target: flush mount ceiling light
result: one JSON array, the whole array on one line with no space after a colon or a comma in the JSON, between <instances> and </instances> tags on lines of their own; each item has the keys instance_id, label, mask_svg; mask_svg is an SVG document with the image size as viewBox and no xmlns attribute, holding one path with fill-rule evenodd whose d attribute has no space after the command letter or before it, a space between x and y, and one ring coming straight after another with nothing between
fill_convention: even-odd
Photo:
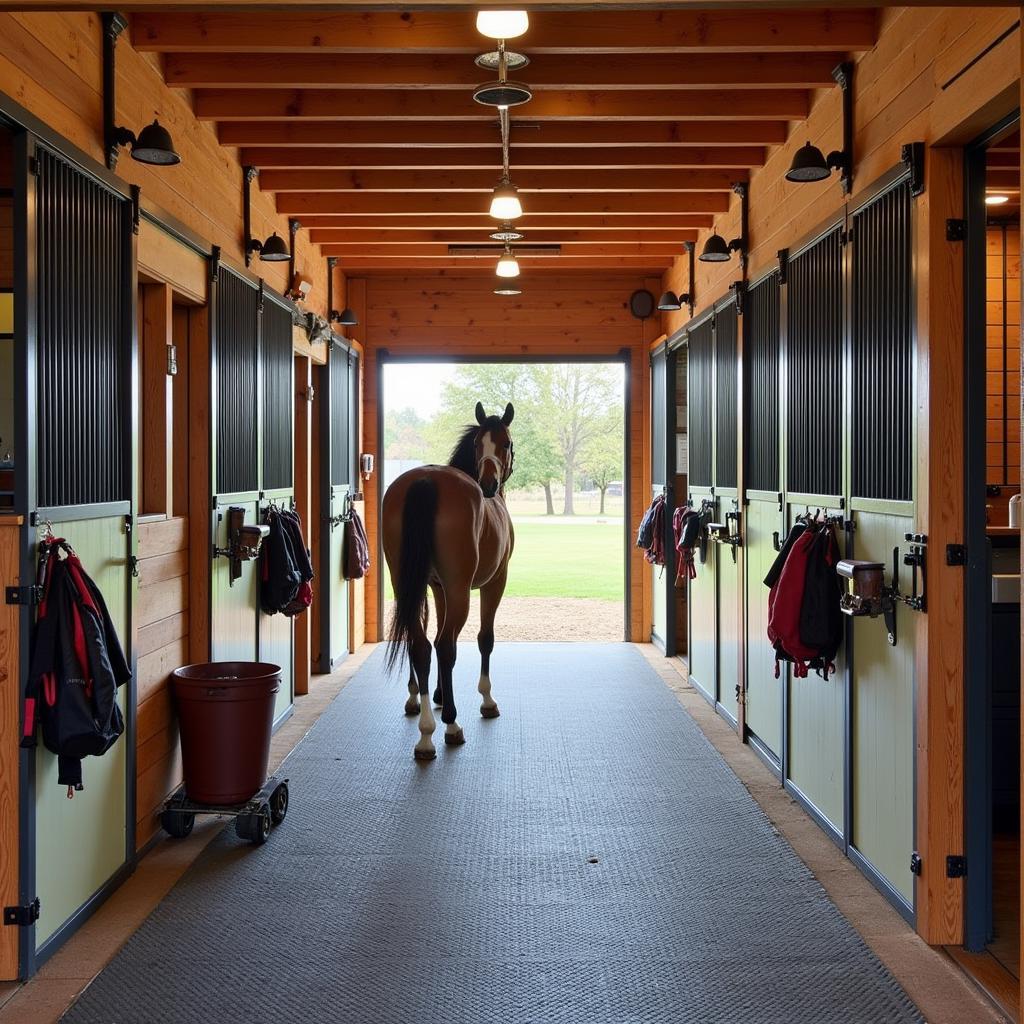
<instances>
[{"instance_id":1,"label":"flush mount ceiling light","mask_svg":"<svg viewBox=\"0 0 1024 1024\"><path fill-rule=\"evenodd\" d=\"M508 245L506 243L505 250L496 267L496 273L498 277L507 278L514 278L519 276L520 270L518 262Z\"/></svg>"},{"instance_id":2,"label":"flush mount ceiling light","mask_svg":"<svg viewBox=\"0 0 1024 1024\"><path fill-rule=\"evenodd\" d=\"M1009 201L1009 196L1001 194L990 194L985 197L985 205L994 206L1003 205Z\"/></svg>"},{"instance_id":3,"label":"flush mount ceiling light","mask_svg":"<svg viewBox=\"0 0 1024 1024\"><path fill-rule=\"evenodd\" d=\"M494 289L494 294L502 296L514 296L522 294L522 290L514 285L503 285Z\"/></svg>"},{"instance_id":4,"label":"flush mount ceiling light","mask_svg":"<svg viewBox=\"0 0 1024 1024\"><path fill-rule=\"evenodd\" d=\"M495 241L504 242L513 242L521 240L526 236L516 228L509 222L506 221L499 230L490 233L489 238Z\"/></svg>"},{"instance_id":5,"label":"flush mount ceiling light","mask_svg":"<svg viewBox=\"0 0 1024 1024\"><path fill-rule=\"evenodd\" d=\"M832 77L840 87L842 95L843 148L829 153L827 158L821 150L809 141L796 152L791 165L784 177L791 182L815 182L827 179L833 171L839 171L843 194L848 194L852 187L853 149L853 130L852 89L853 63L845 62L838 65L832 72Z\"/></svg>"},{"instance_id":6,"label":"flush mount ceiling light","mask_svg":"<svg viewBox=\"0 0 1024 1024\"><path fill-rule=\"evenodd\" d=\"M251 184L259 176L258 168L246 165L243 169L243 226L245 257L245 264L247 268L251 263L253 255L258 254L262 262L283 262L292 259L288 244L275 232L263 242L253 237L251 227Z\"/></svg>"},{"instance_id":7,"label":"flush mount ceiling light","mask_svg":"<svg viewBox=\"0 0 1024 1024\"><path fill-rule=\"evenodd\" d=\"M503 45L500 49L486 52L478 56L475 60L475 64L482 69L492 71L498 71L500 67L502 56L504 56L506 69L514 71L522 69L530 63L529 58L523 54L508 50L506 50Z\"/></svg>"},{"instance_id":8,"label":"flush mount ceiling light","mask_svg":"<svg viewBox=\"0 0 1024 1024\"><path fill-rule=\"evenodd\" d=\"M508 222L515 220L522 216L522 208L516 187L512 184L508 177L504 176L494 191L489 210L490 216L496 219Z\"/></svg>"},{"instance_id":9,"label":"flush mount ceiling light","mask_svg":"<svg viewBox=\"0 0 1024 1024\"><path fill-rule=\"evenodd\" d=\"M170 133L156 119L140 131L137 137L130 129L116 125L116 72L115 53L117 40L127 25L125 18L118 13L104 12L102 16L103 34L103 96L104 142L107 168L111 170L115 168L121 147L128 147L131 157L138 162L151 165L170 166L180 163L180 155L176 152Z\"/></svg>"},{"instance_id":10,"label":"flush mount ceiling light","mask_svg":"<svg viewBox=\"0 0 1024 1024\"><path fill-rule=\"evenodd\" d=\"M477 13L476 24L477 30L483 35L497 40L517 38L522 35L529 29L529 16L525 10L483 10Z\"/></svg>"}]
</instances>

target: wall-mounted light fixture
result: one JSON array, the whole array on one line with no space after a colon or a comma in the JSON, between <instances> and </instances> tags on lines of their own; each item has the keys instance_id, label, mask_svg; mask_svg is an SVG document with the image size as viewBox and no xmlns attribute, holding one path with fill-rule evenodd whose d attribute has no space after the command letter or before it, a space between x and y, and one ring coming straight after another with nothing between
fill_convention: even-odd
<instances>
[{"instance_id":1,"label":"wall-mounted light fixture","mask_svg":"<svg viewBox=\"0 0 1024 1024\"><path fill-rule=\"evenodd\" d=\"M245 241L245 266L250 266L254 254L258 253L262 262L282 262L291 260L291 254L287 244L275 231L266 241L262 242L252 236L251 223L251 183L258 177L259 171L256 167L248 165L243 167L243 230Z\"/></svg>"},{"instance_id":2,"label":"wall-mounted light fixture","mask_svg":"<svg viewBox=\"0 0 1024 1024\"><path fill-rule=\"evenodd\" d=\"M854 66L852 62L843 62L833 70L832 77L840 87L842 96L843 149L829 153L827 157L809 141L795 153L791 166L784 177L791 182L815 182L827 179L833 171L839 171L841 188L844 194L849 194L852 188L853 158L853 104L852 83Z\"/></svg>"},{"instance_id":3,"label":"wall-mounted light fixture","mask_svg":"<svg viewBox=\"0 0 1024 1024\"><path fill-rule=\"evenodd\" d=\"M694 315L695 273L695 245L691 240L683 243L684 250L689 256L689 291L677 295L670 290L664 292L659 300L657 308L662 311L677 311L684 305L688 306L690 317Z\"/></svg>"},{"instance_id":4,"label":"wall-mounted light fixture","mask_svg":"<svg viewBox=\"0 0 1024 1024\"><path fill-rule=\"evenodd\" d=\"M739 236L727 242L721 235L714 233L707 240L699 259L704 262L725 262L730 260L733 252L739 252L740 268L745 270L747 263L749 208L749 193L747 184L743 182L733 184L733 190L740 198L741 231Z\"/></svg>"},{"instance_id":5,"label":"wall-mounted light fixture","mask_svg":"<svg viewBox=\"0 0 1024 1024\"><path fill-rule=\"evenodd\" d=\"M156 119L140 131L138 135L129 129L116 124L116 64L115 57L117 40L127 26L127 22L123 15L105 11L102 15L103 41L103 106L105 159L107 168L111 171L115 168L121 147L128 147L132 158L139 162L152 165L168 166L180 163L180 155L176 152L170 133Z\"/></svg>"}]
</instances>

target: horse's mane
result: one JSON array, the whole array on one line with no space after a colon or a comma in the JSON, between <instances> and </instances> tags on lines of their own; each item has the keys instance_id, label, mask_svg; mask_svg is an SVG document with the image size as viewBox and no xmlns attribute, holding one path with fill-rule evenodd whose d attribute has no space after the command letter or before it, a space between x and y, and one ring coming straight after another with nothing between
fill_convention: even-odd
<instances>
[{"instance_id":1,"label":"horse's mane","mask_svg":"<svg viewBox=\"0 0 1024 1024\"><path fill-rule=\"evenodd\" d=\"M498 430L502 425L500 416L495 415L487 417L483 426L473 424L465 426L451 454L448 465L458 469L475 480L477 475L477 468L475 446L475 440L478 430Z\"/></svg>"}]
</instances>

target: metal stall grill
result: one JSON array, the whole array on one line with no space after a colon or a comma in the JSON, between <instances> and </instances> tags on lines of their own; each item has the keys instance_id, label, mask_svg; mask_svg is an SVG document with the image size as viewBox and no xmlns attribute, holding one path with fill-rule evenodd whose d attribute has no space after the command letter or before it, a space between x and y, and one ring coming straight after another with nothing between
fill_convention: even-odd
<instances>
[{"instance_id":1,"label":"metal stall grill","mask_svg":"<svg viewBox=\"0 0 1024 1024\"><path fill-rule=\"evenodd\" d=\"M217 421L216 469L217 493L224 494L255 491L258 487L259 464L258 459L257 423L258 403L257 370L259 327L259 293L254 286L222 266L219 271L216 308L216 399Z\"/></svg>"},{"instance_id":2,"label":"metal stall grill","mask_svg":"<svg viewBox=\"0 0 1024 1024\"><path fill-rule=\"evenodd\" d=\"M351 444L350 433L351 421L349 369L350 357L344 350L336 349L331 354L329 365L331 396L331 484L348 484L351 480Z\"/></svg>"},{"instance_id":3,"label":"metal stall grill","mask_svg":"<svg viewBox=\"0 0 1024 1024\"><path fill-rule=\"evenodd\" d=\"M780 299L779 274L773 274L749 290L745 307L750 353L748 486L754 490L779 491L779 437Z\"/></svg>"},{"instance_id":4,"label":"metal stall grill","mask_svg":"<svg viewBox=\"0 0 1024 1024\"><path fill-rule=\"evenodd\" d=\"M689 482L691 486L705 487L713 484L712 461L712 443L714 392L714 328L710 318L689 332L688 347L688 418Z\"/></svg>"},{"instance_id":5,"label":"metal stall grill","mask_svg":"<svg viewBox=\"0 0 1024 1024\"><path fill-rule=\"evenodd\" d=\"M652 409L653 413L651 422L652 458L652 480L656 488L662 486L667 486L667 453L665 400L666 388L667 360L666 350L663 348L651 357L651 379Z\"/></svg>"},{"instance_id":6,"label":"metal stall grill","mask_svg":"<svg viewBox=\"0 0 1024 1024\"><path fill-rule=\"evenodd\" d=\"M911 439L913 314L912 297L911 195L909 181L903 181L854 214L852 234L851 324L852 328L852 496L896 500L912 499Z\"/></svg>"},{"instance_id":7,"label":"metal stall grill","mask_svg":"<svg viewBox=\"0 0 1024 1024\"><path fill-rule=\"evenodd\" d=\"M42 507L72 506L130 500L132 471L129 464L132 319L130 292L125 283L132 278L132 203L41 146L37 151L38 294L37 387L40 398L37 428L38 504Z\"/></svg>"},{"instance_id":8,"label":"metal stall grill","mask_svg":"<svg viewBox=\"0 0 1024 1024\"><path fill-rule=\"evenodd\" d=\"M293 396L292 320L290 310L268 297L264 305L260 352L263 403L261 423L262 439L262 490L289 488L293 485Z\"/></svg>"},{"instance_id":9,"label":"metal stall grill","mask_svg":"<svg viewBox=\"0 0 1024 1024\"><path fill-rule=\"evenodd\" d=\"M733 301L716 312L714 323L715 349L715 483L717 487L732 488L737 487L737 448L738 406L737 343L738 325L737 308Z\"/></svg>"},{"instance_id":10,"label":"metal stall grill","mask_svg":"<svg viewBox=\"0 0 1024 1024\"><path fill-rule=\"evenodd\" d=\"M842 404L843 290L841 230L837 227L789 261L787 293L787 489L791 492L820 495L840 495L842 488Z\"/></svg>"}]
</instances>

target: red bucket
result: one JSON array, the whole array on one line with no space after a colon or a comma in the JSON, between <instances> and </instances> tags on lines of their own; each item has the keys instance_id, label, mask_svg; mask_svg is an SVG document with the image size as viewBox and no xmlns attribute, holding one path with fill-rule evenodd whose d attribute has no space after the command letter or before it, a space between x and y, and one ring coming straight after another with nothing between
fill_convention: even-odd
<instances>
[{"instance_id":1,"label":"red bucket","mask_svg":"<svg viewBox=\"0 0 1024 1024\"><path fill-rule=\"evenodd\" d=\"M185 788L188 797L197 802L218 805L238 804L248 800L260 789L266 780L275 702L281 683L281 668L275 664L250 662L217 662L178 667L172 674L172 685L179 718Z\"/></svg>"}]
</instances>

